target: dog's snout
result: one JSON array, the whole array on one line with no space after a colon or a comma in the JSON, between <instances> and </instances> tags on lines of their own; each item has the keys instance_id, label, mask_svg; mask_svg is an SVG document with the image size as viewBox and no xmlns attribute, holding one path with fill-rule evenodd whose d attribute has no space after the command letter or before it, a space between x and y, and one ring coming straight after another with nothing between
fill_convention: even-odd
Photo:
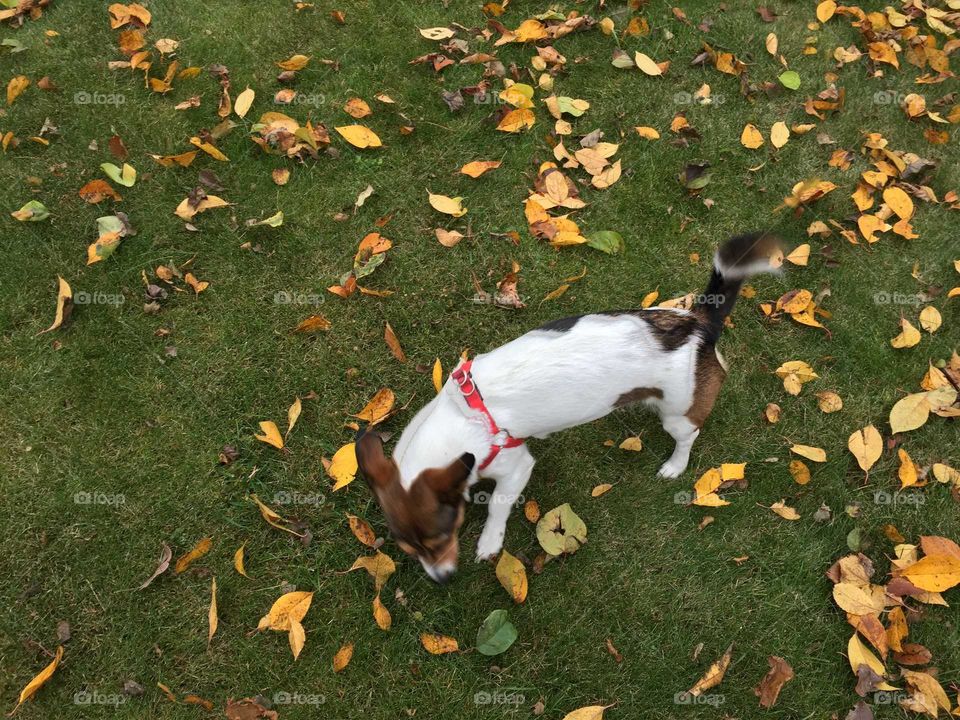
<instances>
[{"instance_id":1,"label":"dog's snout","mask_svg":"<svg viewBox=\"0 0 960 720\"><path fill-rule=\"evenodd\" d=\"M456 572L456 566L448 563L442 563L437 565L433 565L421 559L421 563L428 576L435 582L441 585L446 585Z\"/></svg>"}]
</instances>

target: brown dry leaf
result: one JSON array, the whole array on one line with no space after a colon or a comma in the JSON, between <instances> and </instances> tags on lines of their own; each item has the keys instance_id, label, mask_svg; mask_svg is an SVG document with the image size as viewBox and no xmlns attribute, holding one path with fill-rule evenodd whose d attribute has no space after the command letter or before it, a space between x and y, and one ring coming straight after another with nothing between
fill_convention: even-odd
<instances>
[{"instance_id":1,"label":"brown dry leaf","mask_svg":"<svg viewBox=\"0 0 960 720\"><path fill-rule=\"evenodd\" d=\"M376 535L368 522L356 516L347 513L348 522L352 533L360 542L367 546L372 548L376 546Z\"/></svg>"},{"instance_id":2,"label":"brown dry leaf","mask_svg":"<svg viewBox=\"0 0 960 720\"><path fill-rule=\"evenodd\" d=\"M180 557L176 562L174 570L176 574L180 574L186 570L194 561L202 557L208 553L212 546L212 538L206 537L198 542L192 549Z\"/></svg>"},{"instance_id":3,"label":"brown dry leaf","mask_svg":"<svg viewBox=\"0 0 960 720\"><path fill-rule=\"evenodd\" d=\"M687 692L694 697L698 697L705 691L717 686L722 681L731 661L732 655L733 644L731 643L722 656L710 666L706 672Z\"/></svg>"},{"instance_id":4,"label":"brown dry leaf","mask_svg":"<svg viewBox=\"0 0 960 720\"><path fill-rule=\"evenodd\" d=\"M771 510L784 519L793 521L800 519L800 516L795 509L790 507L785 504L785 501L781 500L770 507Z\"/></svg>"},{"instance_id":5,"label":"brown dry leaf","mask_svg":"<svg viewBox=\"0 0 960 720\"><path fill-rule=\"evenodd\" d=\"M324 315L311 315L302 321L294 328L293 332L302 333L312 333L320 331L327 331L332 327L331 323Z\"/></svg>"},{"instance_id":6,"label":"brown dry leaf","mask_svg":"<svg viewBox=\"0 0 960 720\"><path fill-rule=\"evenodd\" d=\"M389 322L385 323L384 339L392 355L401 363L407 363L407 358L397 337L395 332Z\"/></svg>"},{"instance_id":7,"label":"brown dry leaf","mask_svg":"<svg viewBox=\"0 0 960 720\"><path fill-rule=\"evenodd\" d=\"M161 552L157 567L151 576L140 585L137 589L142 590L149 586L157 577L165 572L168 568L172 558L172 550L165 541L162 545Z\"/></svg>"},{"instance_id":8,"label":"brown dry leaf","mask_svg":"<svg viewBox=\"0 0 960 720\"><path fill-rule=\"evenodd\" d=\"M364 407L361 411L353 416L358 419L366 421L373 425L377 424L389 416L394 406L395 400L395 394L391 389L382 387Z\"/></svg>"},{"instance_id":9,"label":"brown dry leaf","mask_svg":"<svg viewBox=\"0 0 960 720\"><path fill-rule=\"evenodd\" d=\"M501 554L496 567L496 575L501 584L516 603L523 603L527 597L528 587L526 572L521 561L504 549Z\"/></svg>"},{"instance_id":10,"label":"brown dry leaf","mask_svg":"<svg viewBox=\"0 0 960 720\"><path fill-rule=\"evenodd\" d=\"M759 705L764 708L769 708L775 705L782 687L788 682L794 678L794 672L791 666L784 658L776 656L768 656L768 662L770 669L757 686L753 691L759 698Z\"/></svg>"},{"instance_id":11,"label":"brown dry leaf","mask_svg":"<svg viewBox=\"0 0 960 720\"><path fill-rule=\"evenodd\" d=\"M451 231L442 228L438 228L434 231L436 236L441 245L449 248L454 246L462 240L465 235L455 230Z\"/></svg>"},{"instance_id":12,"label":"brown dry leaf","mask_svg":"<svg viewBox=\"0 0 960 720\"><path fill-rule=\"evenodd\" d=\"M187 272L184 277L184 281L193 289L196 295L198 295L206 289L208 288L210 283L207 281L199 281L191 272Z\"/></svg>"},{"instance_id":13,"label":"brown dry leaf","mask_svg":"<svg viewBox=\"0 0 960 720\"><path fill-rule=\"evenodd\" d=\"M369 106L365 101L358 97L353 97L348 100L343 109L348 114L354 118L359 119L371 115L372 112Z\"/></svg>"},{"instance_id":14,"label":"brown dry leaf","mask_svg":"<svg viewBox=\"0 0 960 720\"><path fill-rule=\"evenodd\" d=\"M461 167L460 172L473 178L477 178L489 171L501 167L501 161L473 161Z\"/></svg>"},{"instance_id":15,"label":"brown dry leaf","mask_svg":"<svg viewBox=\"0 0 960 720\"><path fill-rule=\"evenodd\" d=\"M275 528L289 533L298 537L303 537L303 534L298 533L285 525L289 521L281 516L260 500L256 494L251 494L250 497L257 506L263 519L270 525Z\"/></svg>"},{"instance_id":16,"label":"brown dry leaf","mask_svg":"<svg viewBox=\"0 0 960 720\"><path fill-rule=\"evenodd\" d=\"M123 199L105 180L99 179L94 179L83 186L78 192L79 196L88 203L93 204L98 204L108 197L118 202Z\"/></svg>"},{"instance_id":17,"label":"brown dry leaf","mask_svg":"<svg viewBox=\"0 0 960 720\"><path fill-rule=\"evenodd\" d=\"M451 637L432 633L421 633L420 638L421 643L428 652L435 655L441 655L459 651L459 646L457 640Z\"/></svg>"},{"instance_id":18,"label":"brown dry leaf","mask_svg":"<svg viewBox=\"0 0 960 720\"><path fill-rule=\"evenodd\" d=\"M337 673L342 672L349 664L352 658L354 649L354 643L351 642L344 645L338 650L332 661L333 672Z\"/></svg>"}]
</instances>

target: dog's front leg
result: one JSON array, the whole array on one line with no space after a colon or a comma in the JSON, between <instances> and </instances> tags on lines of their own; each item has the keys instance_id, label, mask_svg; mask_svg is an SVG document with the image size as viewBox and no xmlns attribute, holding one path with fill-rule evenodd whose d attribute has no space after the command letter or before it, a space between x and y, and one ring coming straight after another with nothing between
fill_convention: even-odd
<instances>
[{"instance_id":1,"label":"dog's front leg","mask_svg":"<svg viewBox=\"0 0 960 720\"><path fill-rule=\"evenodd\" d=\"M476 558L478 562L496 557L502 549L507 521L512 508L522 493L531 475L535 460L524 445L510 450L502 459L511 461L503 471L490 475L496 480L496 486L489 500L488 507L488 518L478 541Z\"/></svg>"}]
</instances>

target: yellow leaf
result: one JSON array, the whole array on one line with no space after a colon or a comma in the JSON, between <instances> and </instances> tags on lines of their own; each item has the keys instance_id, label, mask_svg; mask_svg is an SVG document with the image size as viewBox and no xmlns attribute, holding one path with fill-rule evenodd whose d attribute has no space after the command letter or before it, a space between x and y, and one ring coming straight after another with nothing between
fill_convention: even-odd
<instances>
[{"instance_id":1,"label":"yellow leaf","mask_svg":"<svg viewBox=\"0 0 960 720\"><path fill-rule=\"evenodd\" d=\"M707 507L720 507L730 505L730 502L723 500L718 494L714 492L702 496L698 496L692 500L692 505Z\"/></svg>"},{"instance_id":2,"label":"yellow leaf","mask_svg":"<svg viewBox=\"0 0 960 720\"><path fill-rule=\"evenodd\" d=\"M500 167L502 161L473 161L461 167L460 172L473 178L477 178L489 171Z\"/></svg>"},{"instance_id":3,"label":"yellow leaf","mask_svg":"<svg viewBox=\"0 0 960 720\"><path fill-rule=\"evenodd\" d=\"M378 550L374 556L359 556L347 572L362 568L366 570L374 580L375 589L378 594L388 579L395 571L396 567L394 561L388 556Z\"/></svg>"},{"instance_id":4,"label":"yellow leaf","mask_svg":"<svg viewBox=\"0 0 960 720\"><path fill-rule=\"evenodd\" d=\"M885 669L883 664L869 649L860 639L855 631L848 642L848 659L854 675L858 675L858 668L862 665L866 665L879 676L883 677L885 673ZM877 684L875 689L890 690L896 690L886 683Z\"/></svg>"},{"instance_id":5,"label":"yellow leaf","mask_svg":"<svg viewBox=\"0 0 960 720\"><path fill-rule=\"evenodd\" d=\"M890 341L892 347L899 349L914 347L921 341L921 334L906 318L901 318L900 323L901 329L901 333Z\"/></svg>"},{"instance_id":6,"label":"yellow leaf","mask_svg":"<svg viewBox=\"0 0 960 720\"><path fill-rule=\"evenodd\" d=\"M392 624L392 619L391 615L380 599L379 593L372 602L373 616L378 626L383 630L389 630Z\"/></svg>"},{"instance_id":7,"label":"yellow leaf","mask_svg":"<svg viewBox=\"0 0 960 720\"><path fill-rule=\"evenodd\" d=\"M809 469L806 464L799 460L792 460L789 464L789 471L795 482L800 485L805 485L809 483L811 478L811 474Z\"/></svg>"},{"instance_id":8,"label":"yellow leaf","mask_svg":"<svg viewBox=\"0 0 960 720\"><path fill-rule=\"evenodd\" d=\"M179 574L186 570L193 562L208 553L212 546L212 538L207 537L202 539L189 551L178 559L175 565L175 573Z\"/></svg>"},{"instance_id":9,"label":"yellow leaf","mask_svg":"<svg viewBox=\"0 0 960 720\"><path fill-rule=\"evenodd\" d=\"M841 410L843 406L842 398L836 393L831 391L824 391L816 393L818 400L818 406L821 411L828 414Z\"/></svg>"},{"instance_id":10,"label":"yellow leaf","mask_svg":"<svg viewBox=\"0 0 960 720\"><path fill-rule=\"evenodd\" d=\"M439 212L450 215L454 217L461 217L467 213L467 209L462 206L462 197L451 198L443 195L433 194L428 189L429 202L432 207Z\"/></svg>"},{"instance_id":11,"label":"yellow leaf","mask_svg":"<svg viewBox=\"0 0 960 720\"><path fill-rule=\"evenodd\" d=\"M916 563L904 569L901 574L918 588L932 592L942 592L960 584L960 558L954 555L938 553L927 555Z\"/></svg>"},{"instance_id":12,"label":"yellow leaf","mask_svg":"<svg viewBox=\"0 0 960 720\"><path fill-rule=\"evenodd\" d=\"M259 423L262 433L254 436L257 440L270 445L281 450L284 446L284 441L276 425L273 421L262 421Z\"/></svg>"},{"instance_id":13,"label":"yellow leaf","mask_svg":"<svg viewBox=\"0 0 960 720\"><path fill-rule=\"evenodd\" d=\"M376 544L376 535L370 525L364 520L351 514L347 513L348 522L352 533L360 542L369 547L374 547Z\"/></svg>"},{"instance_id":14,"label":"yellow leaf","mask_svg":"<svg viewBox=\"0 0 960 720\"><path fill-rule=\"evenodd\" d=\"M901 483L901 490L918 484L918 471L910 456L903 448L898 448L898 454L900 465L898 471L898 477Z\"/></svg>"},{"instance_id":15,"label":"yellow leaf","mask_svg":"<svg viewBox=\"0 0 960 720\"><path fill-rule=\"evenodd\" d=\"M355 478L358 468L358 462L356 456L355 443L351 442L343 446L335 453L327 470L328 475L335 481L332 491L337 491L350 484Z\"/></svg>"},{"instance_id":16,"label":"yellow leaf","mask_svg":"<svg viewBox=\"0 0 960 720\"><path fill-rule=\"evenodd\" d=\"M260 500L256 494L251 494L250 497L256 504L264 520L270 525L275 528L289 533L299 537L304 537L304 535L296 532L283 524L289 522L266 505Z\"/></svg>"},{"instance_id":17,"label":"yellow leaf","mask_svg":"<svg viewBox=\"0 0 960 720\"><path fill-rule=\"evenodd\" d=\"M284 440L290 435L300 416L302 409L302 404L300 399L298 396L288 409L288 427L284 436Z\"/></svg>"},{"instance_id":18,"label":"yellow leaf","mask_svg":"<svg viewBox=\"0 0 960 720\"><path fill-rule=\"evenodd\" d=\"M839 607L849 613L856 615L864 615L879 614L885 610L885 596L882 592L874 593L868 590L869 586L865 587L849 582L841 582L834 585L833 590L833 598Z\"/></svg>"},{"instance_id":19,"label":"yellow leaf","mask_svg":"<svg viewBox=\"0 0 960 720\"><path fill-rule=\"evenodd\" d=\"M441 362L437 357L432 369L432 381L437 393L441 391L444 383L443 378L443 370Z\"/></svg>"},{"instance_id":20,"label":"yellow leaf","mask_svg":"<svg viewBox=\"0 0 960 720\"><path fill-rule=\"evenodd\" d=\"M851 434L848 439L848 448L857 460L858 464L864 472L868 472L882 454L883 446L882 436L872 424Z\"/></svg>"},{"instance_id":21,"label":"yellow leaf","mask_svg":"<svg viewBox=\"0 0 960 720\"><path fill-rule=\"evenodd\" d=\"M704 497L716 491L723 482L723 478L720 469L716 468L712 468L707 471L695 482L694 489L697 498Z\"/></svg>"},{"instance_id":22,"label":"yellow leaf","mask_svg":"<svg viewBox=\"0 0 960 720\"><path fill-rule=\"evenodd\" d=\"M960 471L942 463L934 463L931 468L932 473L935 479L939 482L952 484L960 490Z\"/></svg>"},{"instance_id":23,"label":"yellow leaf","mask_svg":"<svg viewBox=\"0 0 960 720\"><path fill-rule=\"evenodd\" d=\"M807 266L811 248L807 242L798 246L783 259L797 266Z\"/></svg>"},{"instance_id":24,"label":"yellow leaf","mask_svg":"<svg viewBox=\"0 0 960 720\"><path fill-rule=\"evenodd\" d=\"M9 82L7 88L7 105L10 106L23 92L30 84L30 81L28 77L21 75L12 78Z\"/></svg>"},{"instance_id":25,"label":"yellow leaf","mask_svg":"<svg viewBox=\"0 0 960 720\"><path fill-rule=\"evenodd\" d=\"M877 232L885 232L890 230L890 226L876 215L868 214L864 214L859 217L857 221L858 227L865 240L869 243L877 242L878 239L876 235Z\"/></svg>"},{"instance_id":26,"label":"yellow leaf","mask_svg":"<svg viewBox=\"0 0 960 720\"><path fill-rule=\"evenodd\" d=\"M951 713L951 703L945 691L938 681L929 673L921 671L913 671L903 668L903 678L918 692L909 700L919 700L925 713L937 717L940 710L945 710L949 716L957 712ZM918 711L914 705L911 709Z\"/></svg>"},{"instance_id":27,"label":"yellow leaf","mask_svg":"<svg viewBox=\"0 0 960 720\"><path fill-rule=\"evenodd\" d=\"M208 648L216 632L218 625L217 602L217 589L215 576L213 576L211 586L211 598L208 613Z\"/></svg>"},{"instance_id":28,"label":"yellow leaf","mask_svg":"<svg viewBox=\"0 0 960 720\"><path fill-rule=\"evenodd\" d=\"M603 483L594 487L591 492L591 497L598 497L610 491L613 487L613 485L609 483Z\"/></svg>"},{"instance_id":29,"label":"yellow leaf","mask_svg":"<svg viewBox=\"0 0 960 720\"><path fill-rule=\"evenodd\" d=\"M927 397L927 393L914 393L906 396L897 402L890 411L889 421L892 432L897 433L916 429L925 424L929 416L931 407Z\"/></svg>"},{"instance_id":30,"label":"yellow leaf","mask_svg":"<svg viewBox=\"0 0 960 720\"><path fill-rule=\"evenodd\" d=\"M770 507L770 509L781 517L787 520L799 520L800 516L795 509L790 507L785 504L785 501L781 500Z\"/></svg>"},{"instance_id":31,"label":"yellow leaf","mask_svg":"<svg viewBox=\"0 0 960 720\"><path fill-rule=\"evenodd\" d=\"M255 98L255 91L249 87L248 87L238 95L234 104L233 110L240 118L244 118L248 112Z\"/></svg>"},{"instance_id":32,"label":"yellow leaf","mask_svg":"<svg viewBox=\"0 0 960 720\"><path fill-rule=\"evenodd\" d=\"M53 331L61 327L63 323L67 320L72 311L73 303L73 296L71 287L62 277L58 276L58 293L54 322L46 329L37 333L38 335Z\"/></svg>"},{"instance_id":33,"label":"yellow leaf","mask_svg":"<svg viewBox=\"0 0 960 720\"><path fill-rule=\"evenodd\" d=\"M385 323L384 339L392 355L401 363L405 363L407 359L397 336L389 322Z\"/></svg>"},{"instance_id":34,"label":"yellow leaf","mask_svg":"<svg viewBox=\"0 0 960 720\"><path fill-rule=\"evenodd\" d=\"M348 143L360 149L381 147L382 143L379 137L371 130L361 125L351 125L347 126L338 126L334 128Z\"/></svg>"},{"instance_id":35,"label":"yellow leaf","mask_svg":"<svg viewBox=\"0 0 960 720\"><path fill-rule=\"evenodd\" d=\"M532 127L535 123L535 115L532 109L525 108L515 108L502 117L496 129L504 132L517 133L526 128Z\"/></svg>"},{"instance_id":36,"label":"yellow leaf","mask_svg":"<svg viewBox=\"0 0 960 720\"><path fill-rule=\"evenodd\" d=\"M747 124L742 131L740 141L743 146L749 149L756 149L760 147L765 143L762 135L758 128L752 124Z\"/></svg>"},{"instance_id":37,"label":"yellow leaf","mask_svg":"<svg viewBox=\"0 0 960 720\"><path fill-rule=\"evenodd\" d=\"M39 690L50 678L56 670L64 654L63 646L58 646L53 660L23 688L19 696L17 705L9 715L12 715L21 704L26 701L32 699Z\"/></svg>"},{"instance_id":38,"label":"yellow leaf","mask_svg":"<svg viewBox=\"0 0 960 720\"><path fill-rule=\"evenodd\" d=\"M245 543L243 543L237 550L234 555L233 560L234 567L237 572L243 576L249 578L245 570L244 558L245 550Z\"/></svg>"},{"instance_id":39,"label":"yellow leaf","mask_svg":"<svg viewBox=\"0 0 960 720\"><path fill-rule=\"evenodd\" d=\"M619 448L623 450L638 452L642 450L642 443L639 437L634 436L626 439L620 443Z\"/></svg>"},{"instance_id":40,"label":"yellow leaf","mask_svg":"<svg viewBox=\"0 0 960 720\"><path fill-rule=\"evenodd\" d=\"M649 140L655 140L660 138L659 132L654 128L646 126L639 126L634 129L640 137Z\"/></svg>"},{"instance_id":41,"label":"yellow leaf","mask_svg":"<svg viewBox=\"0 0 960 720\"><path fill-rule=\"evenodd\" d=\"M229 161L229 158L217 148L210 143L202 141L199 137L190 137L190 143L215 159L219 161L225 162ZM185 153L180 156L173 156L178 158L188 155Z\"/></svg>"},{"instance_id":42,"label":"yellow leaf","mask_svg":"<svg viewBox=\"0 0 960 720\"><path fill-rule=\"evenodd\" d=\"M778 51L778 39L775 33L769 33L766 37L765 41L765 45L767 52L771 55L775 57Z\"/></svg>"},{"instance_id":43,"label":"yellow leaf","mask_svg":"<svg viewBox=\"0 0 960 720\"><path fill-rule=\"evenodd\" d=\"M564 716L563 720L603 720L604 710L611 706L586 706L573 711Z\"/></svg>"},{"instance_id":44,"label":"yellow leaf","mask_svg":"<svg viewBox=\"0 0 960 720\"><path fill-rule=\"evenodd\" d=\"M790 131L785 122L781 121L777 121L771 128L770 135L771 144L777 149L781 149L788 142L790 135Z\"/></svg>"},{"instance_id":45,"label":"yellow leaf","mask_svg":"<svg viewBox=\"0 0 960 720\"><path fill-rule=\"evenodd\" d=\"M942 321L942 317L939 311L932 306L927 306L919 313L919 320L921 328L931 334L935 332L941 327Z\"/></svg>"},{"instance_id":46,"label":"yellow leaf","mask_svg":"<svg viewBox=\"0 0 960 720\"><path fill-rule=\"evenodd\" d=\"M833 0L824 0L819 3L816 9L816 14L817 18L821 23L825 23L834 16L837 8L836 2Z\"/></svg>"},{"instance_id":47,"label":"yellow leaf","mask_svg":"<svg viewBox=\"0 0 960 720\"><path fill-rule=\"evenodd\" d=\"M496 575L501 584L516 603L523 603L527 597L528 583L525 569L522 563L514 556L504 549L501 554L496 567Z\"/></svg>"},{"instance_id":48,"label":"yellow leaf","mask_svg":"<svg viewBox=\"0 0 960 720\"><path fill-rule=\"evenodd\" d=\"M293 622L300 623L303 619L310 607L314 593L306 591L293 591L284 594L274 602L269 611L258 623L258 630L270 629L277 631L289 631Z\"/></svg>"},{"instance_id":49,"label":"yellow leaf","mask_svg":"<svg viewBox=\"0 0 960 720\"><path fill-rule=\"evenodd\" d=\"M342 646L335 655L332 662L333 671L337 673L342 672L349 664L352 658L354 649L354 644L351 642Z\"/></svg>"},{"instance_id":50,"label":"yellow leaf","mask_svg":"<svg viewBox=\"0 0 960 720\"><path fill-rule=\"evenodd\" d=\"M359 413L354 416L358 419L366 421L372 424L376 424L382 421L390 414L395 402L395 394L388 388L381 388L371 399Z\"/></svg>"},{"instance_id":51,"label":"yellow leaf","mask_svg":"<svg viewBox=\"0 0 960 720\"><path fill-rule=\"evenodd\" d=\"M369 116L372 112L368 104L362 99L358 97L353 97L348 100L343 109L347 114L357 119Z\"/></svg>"},{"instance_id":52,"label":"yellow leaf","mask_svg":"<svg viewBox=\"0 0 960 720\"><path fill-rule=\"evenodd\" d=\"M903 220L909 220L912 216L914 212L914 203L907 193L899 187L893 186L883 190L883 199L887 206Z\"/></svg>"},{"instance_id":53,"label":"yellow leaf","mask_svg":"<svg viewBox=\"0 0 960 720\"><path fill-rule=\"evenodd\" d=\"M662 69L657 63L648 56L640 52L636 52L634 58L635 63L640 70L645 74L649 76L658 76L662 75Z\"/></svg>"},{"instance_id":54,"label":"yellow leaf","mask_svg":"<svg viewBox=\"0 0 960 720\"><path fill-rule=\"evenodd\" d=\"M305 631L301 623L295 620L291 620L288 635L289 642L294 659L297 660L305 644Z\"/></svg>"},{"instance_id":55,"label":"yellow leaf","mask_svg":"<svg viewBox=\"0 0 960 720\"><path fill-rule=\"evenodd\" d=\"M694 685L688 692L692 697L697 697L705 691L717 686L722 681L731 661L732 655L733 644L731 644L720 658L711 665L706 672Z\"/></svg>"},{"instance_id":56,"label":"yellow leaf","mask_svg":"<svg viewBox=\"0 0 960 720\"><path fill-rule=\"evenodd\" d=\"M658 289L655 289L643 297L641 304L642 309L648 308L658 299L659 295Z\"/></svg>"},{"instance_id":57,"label":"yellow leaf","mask_svg":"<svg viewBox=\"0 0 960 720\"><path fill-rule=\"evenodd\" d=\"M311 57L300 54L295 54L285 61L281 61L276 63L277 66L284 70L293 71L298 71L303 69L308 63Z\"/></svg>"},{"instance_id":58,"label":"yellow leaf","mask_svg":"<svg viewBox=\"0 0 960 720\"><path fill-rule=\"evenodd\" d=\"M796 444L790 447L790 451L814 462L826 462L826 454L824 450L818 447Z\"/></svg>"},{"instance_id":59,"label":"yellow leaf","mask_svg":"<svg viewBox=\"0 0 960 720\"><path fill-rule=\"evenodd\" d=\"M457 640L451 637L430 633L421 633L420 638L423 647L431 654L438 655L456 652L460 649Z\"/></svg>"}]
</instances>

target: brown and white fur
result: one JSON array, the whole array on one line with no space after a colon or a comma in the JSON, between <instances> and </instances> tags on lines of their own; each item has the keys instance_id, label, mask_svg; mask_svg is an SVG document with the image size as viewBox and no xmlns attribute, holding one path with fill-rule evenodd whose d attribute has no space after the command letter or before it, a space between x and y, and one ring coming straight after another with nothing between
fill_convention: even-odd
<instances>
[{"instance_id":1,"label":"brown and white fur","mask_svg":"<svg viewBox=\"0 0 960 720\"><path fill-rule=\"evenodd\" d=\"M499 426L518 438L544 438L552 433L595 420L619 408L640 402L659 413L664 430L675 439L675 449L657 475L673 479L685 471L693 444L710 412L728 370L715 346L745 278L769 270L778 245L770 235L750 234L732 238L717 251L709 284L690 311L658 308L605 312L557 320L474 359L471 371L488 409ZM442 583L457 570L458 532L463 520L468 486L485 476L496 481L495 491L489 495L488 518L477 545L477 561L495 557L501 550L509 512L528 483L535 461L526 445L502 450L480 474L474 466L488 455L492 439L484 418L466 404L456 384L449 378L439 394L417 413L399 439L391 459L385 456L381 439L371 431L360 436L357 443L358 463L384 512L391 532L402 550L418 558L431 578Z\"/></svg>"}]
</instances>

